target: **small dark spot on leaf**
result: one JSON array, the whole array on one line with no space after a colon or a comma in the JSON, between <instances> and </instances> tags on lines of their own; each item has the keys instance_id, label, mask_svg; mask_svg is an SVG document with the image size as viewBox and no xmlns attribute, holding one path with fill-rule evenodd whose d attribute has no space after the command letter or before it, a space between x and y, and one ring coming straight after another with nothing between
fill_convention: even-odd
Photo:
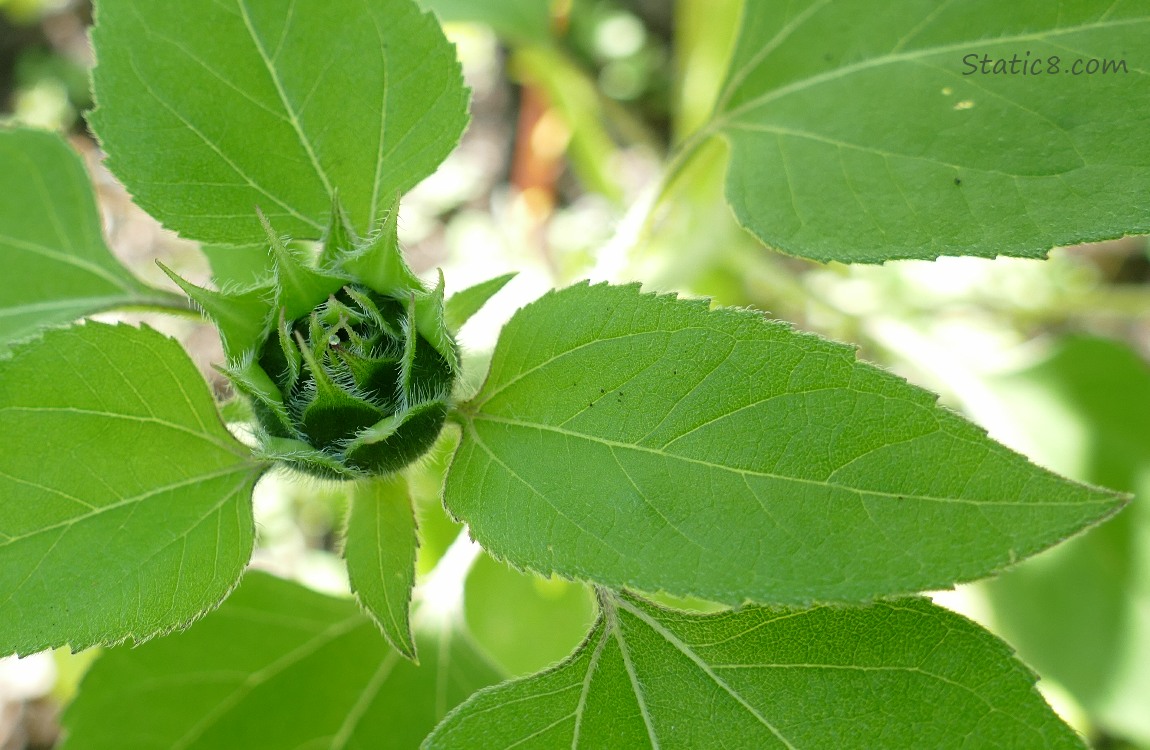
<instances>
[{"instance_id":1,"label":"small dark spot on leaf","mask_svg":"<svg viewBox=\"0 0 1150 750\"><path fill-rule=\"evenodd\" d=\"M954 179L954 184L957 186L961 186L962 182L960 178L956 177Z\"/></svg>"}]
</instances>

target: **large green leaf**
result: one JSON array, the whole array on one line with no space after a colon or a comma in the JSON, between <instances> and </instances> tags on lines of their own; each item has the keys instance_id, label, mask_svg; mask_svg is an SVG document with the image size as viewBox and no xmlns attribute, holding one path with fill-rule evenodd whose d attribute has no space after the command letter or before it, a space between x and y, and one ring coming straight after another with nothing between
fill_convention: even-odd
<instances>
[{"instance_id":1,"label":"large green leaf","mask_svg":"<svg viewBox=\"0 0 1150 750\"><path fill-rule=\"evenodd\" d=\"M412 591L417 547L416 524L407 482L401 473L361 480L354 484L344 550L350 583L359 602L378 624L391 644L409 659L415 659L416 654L409 624L409 605Z\"/></svg>"},{"instance_id":2,"label":"large green leaf","mask_svg":"<svg viewBox=\"0 0 1150 750\"><path fill-rule=\"evenodd\" d=\"M89 323L75 328L48 331L42 339L17 346L8 360L0 361L0 558L0 653L27 653L67 644L76 649L128 639L141 640L183 625L215 606L235 584L251 553L253 534L250 493L260 468L220 422L206 384L177 342L150 329Z\"/></svg>"},{"instance_id":3,"label":"large green leaf","mask_svg":"<svg viewBox=\"0 0 1150 750\"><path fill-rule=\"evenodd\" d=\"M116 649L103 654L85 678L79 696L63 718L68 735L63 747L90 750L283 750L287 748L320 748L339 750L358 748L415 748L443 715L473 691L499 678L464 638L430 632L419 645L425 664L418 668L387 647L374 624L350 601L331 598L261 573L248 573L239 589L216 612L186 632L131 649Z\"/></svg>"},{"instance_id":4,"label":"large green leaf","mask_svg":"<svg viewBox=\"0 0 1150 750\"><path fill-rule=\"evenodd\" d=\"M696 615L665 609L629 595L601 595L602 614L582 647L565 663L547 672L480 692L453 712L428 740L426 748L536 749L569 748L745 748L749 750L827 748L1083 748L1082 743L1034 690L1032 675L1001 642L965 619L918 598L882 603L859 609L826 607L798 610L753 607L711 615Z\"/></svg>"},{"instance_id":5,"label":"large green leaf","mask_svg":"<svg viewBox=\"0 0 1150 750\"><path fill-rule=\"evenodd\" d=\"M500 336L487 381L474 400L460 408L464 434L446 481L445 502L487 550L522 567L621 586L738 603L747 598L765 602L853 601L938 587L987 575L1113 513L1123 503L1120 495L1064 481L987 438L985 432L935 403L935 396L873 366L856 361L852 350L766 319L760 312L732 309L708 310L707 302L641 294L636 286L578 285L543 297L517 313Z\"/></svg>"},{"instance_id":6,"label":"large green leaf","mask_svg":"<svg viewBox=\"0 0 1150 750\"><path fill-rule=\"evenodd\" d=\"M1150 369L1140 357L1122 344L1101 339L1073 338L1062 343L1048 359L1022 372L988 381L989 391L997 397L991 407L1025 436L1036 459L1078 478L1137 493L1137 498L1119 518L1050 551L988 583L998 626L1029 664L1067 688L1099 723L1111 731L1150 745L1150 713L1145 709L1150 690L1150 431Z\"/></svg>"},{"instance_id":7,"label":"large green leaf","mask_svg":"<svg viewBox=\"0 0 1150 750\"><path fill-rule=\"evenodd\" d=\"M1144 135L1150 115L1150 79L1136 55L1150 31L1150 9L1145 2L1077 0L1017 3L983 0L939 4L936 0L896 0L877 13L869 3L845 0L800 0L796 2L747 2L739 39L709 133L722 133L732 146L726 194L740 221L764 242L787 253L822 260L865 262L959 254L1041 256L1052 246L1150 231L1150 140ZM967 55L1037 64L1039 75L968 74ZM1074 61L1123 61L1125 72L1074 76ZM1048 74L1051 56L1060 57L1060 74Z\"/></svg>"},{"instance_id":8,"label":"large green leaf","mask_svg":"<svg viewBox=\"0 0 1150 750\"><path fill-rule=\"evenodd\" d=\"M453 51L432 16L421 12L412 0L335 0L315 2L228 0L224 2L101 0L92 37L99 63L93 75L97 108L90 119L109 156L109 165L144 209L184 236L208 242L244 244L265 239L254 209L259 206L277 230L301 238L318 238L325 230L335 191L355 228L366 234L400 194L433 171L456 144L466 123L467 95Z\"/></svg>"},{"instance_id":9,"label":"large green leaf","mask_svg":"<svg viewBox=\"0 0 1150 750\"><path fill-rule=\"evenodd\" d=\"M4 282L0 287L0 348L10 341L32 335L41 328L66 323L85 315L123 305L169 302L163 293L143 285L114 258L105 245L92 188L79 156L60 136L45 131L19 130L0 130L0 255L0 264L4 269Z\"/></svg>"}]
</instances>

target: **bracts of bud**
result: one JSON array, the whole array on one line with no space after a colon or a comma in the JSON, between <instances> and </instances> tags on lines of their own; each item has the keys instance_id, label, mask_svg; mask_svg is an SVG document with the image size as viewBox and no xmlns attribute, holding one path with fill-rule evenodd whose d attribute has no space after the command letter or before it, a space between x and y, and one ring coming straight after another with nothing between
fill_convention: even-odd
<instances>
[{"instance_id":1,"label":"bracts of bud","mask_svg":"<svg viewBox=\"0 0 1150 750\"><path fill-rule=\"evenodd\" d=\"M392 210L382 228L368 239L357 240L336 200L328 233L317 259L309 259L282 240L264 219L275 267L274 276L250 288L223 292L200 288L167 272L218 326L229 363L221 370L251 403L262 454L315 476L351 479L397 471L430 450L446 421L452 389L459 374L458 350L444 319L442 275L435 289L427 289L404 263L396 233L396 209Z\"/></svg>"}]
</instances>

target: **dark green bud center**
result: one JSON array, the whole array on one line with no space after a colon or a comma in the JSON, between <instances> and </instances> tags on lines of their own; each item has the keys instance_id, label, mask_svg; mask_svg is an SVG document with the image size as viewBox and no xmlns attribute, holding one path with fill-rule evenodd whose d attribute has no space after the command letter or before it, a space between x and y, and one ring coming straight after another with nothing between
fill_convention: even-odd
<instances>
[{"instance_id":1,"label":"dark green bud center","mask_svg":"<svg viewBox=\"0 0 1150 750\"><path fill-rule=\"evenodd\" d=\"M286 414L275 415L270 409L256 410L265 428L276 437L300 440L342 465L363 473L386 473L402 468L430 448L445 422L448 398L456 376L452 362L417 330L415 291L406 300L381 294L359 285L347 284L306 316L290 321L282 319L258 351L257 363L279 389ZM303 464L315 473L329 474L328 469Z\"/></svg>"}]
</instances>

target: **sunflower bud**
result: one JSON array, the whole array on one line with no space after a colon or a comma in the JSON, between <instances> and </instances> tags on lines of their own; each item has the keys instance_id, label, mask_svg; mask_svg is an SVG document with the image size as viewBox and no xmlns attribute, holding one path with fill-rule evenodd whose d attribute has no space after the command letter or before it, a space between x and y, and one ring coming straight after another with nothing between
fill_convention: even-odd
<instances>
[{"instance_id":1,"label":"sunflower bud","mask_svg":"<svg viewBox=\"0 0 1150 750\"><path fill-rule=\"evenodd\" d=\"M451 391L459 372L457 347L444 321L442 274L436 289L428 290L407 266L398 247L394 209L379 232L363 241L355 238L336 201L325 245L313 263L277 236L264 219L275 264L274 278L251 289L223 292L199 288L169 273L219 327L229 365L221 370L252 403L263 454L318 476L350 478L394 472L430 450L446 419Z\"/></svg>"}]
</instances>

